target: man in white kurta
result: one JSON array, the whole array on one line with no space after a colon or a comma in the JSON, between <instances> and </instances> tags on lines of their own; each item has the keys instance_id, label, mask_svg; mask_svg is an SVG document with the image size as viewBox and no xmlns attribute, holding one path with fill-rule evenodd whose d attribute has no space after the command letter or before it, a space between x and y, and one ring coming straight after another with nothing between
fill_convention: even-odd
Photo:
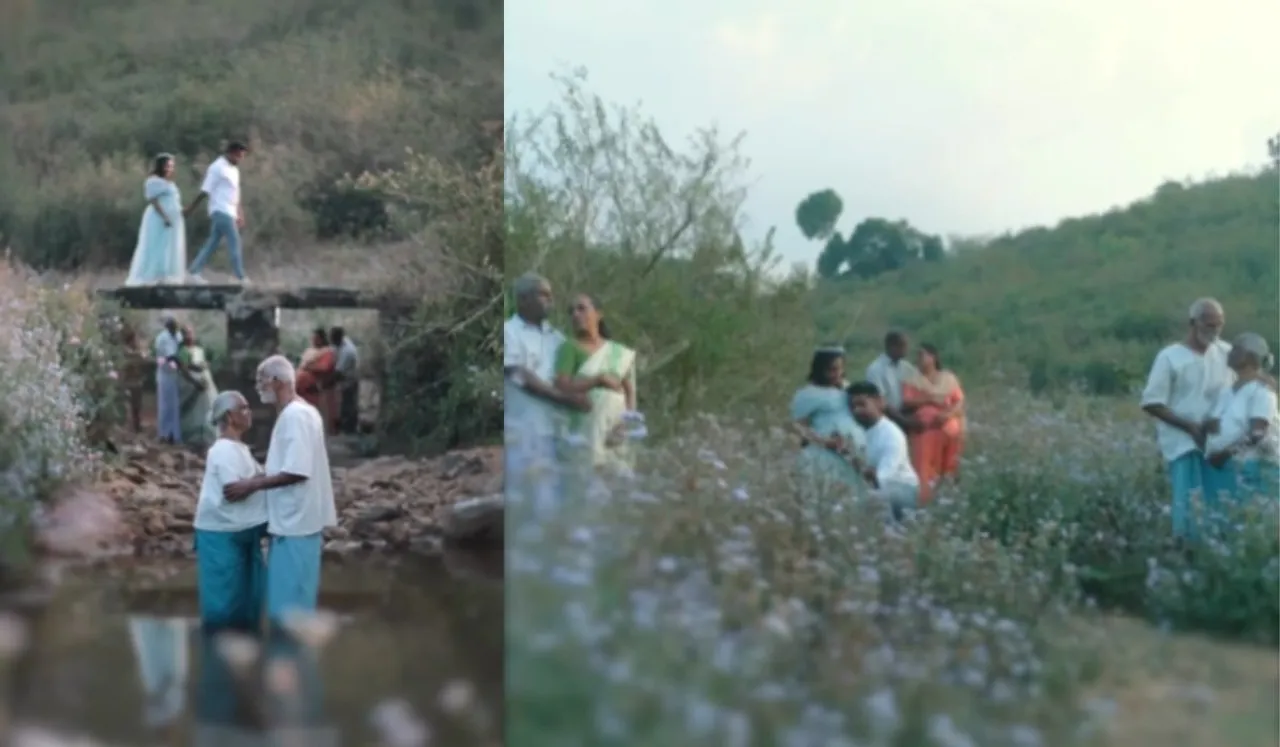
<instances>
[{"instance_id":1,"label":"man in white kurta","mask_svg":"<svg viewBox=\"0 0 1280 747\"><path fill-rule=\"evenodd\" d=\"M315 611L319 592L324 528L338 525L323 420L316 408L295 394L295 369L284 356L272 356L259 365L257 385L259 395L264 403L276 405L277 415L269 445L264 475L230 484L223 490L228 501L237 501L264 489L267 494L269 549L267 561L266 608L268 618L274 623L284 622L293 614Z\"/></svg>"},{"instance_id":2,"label":"man in white kurta","mask_svg":"<svg viewBox=\"0 0 1280 747\"><path fill-rule=\"evenodd\" d=\"M532 471L541 464L544 475L554 467L555 447L560 414L567 407L582 408L586 397L563 393L552 385L556 353L566 338L548 322L548 317L552 302L551 286L543 277L528 272L515 282L513 289L518 311L504 324L504 425L507 486L524 490L532 487L525 484L536 472ZM541 485L549 484L547 479L538 478Z\"/></svg>"},{"instance_id":3,"label":"man in white kurta","mask_svg":"<svg viewBox=\"0 0 1280 747\"><path fill-rule=\"evenodd\" d=\"M1207 465L1204 451L1212 410L1224 390L1233 384L1235 376L1227 362L1230 346L1219 339L1226 319L1222 307L1215 299L1205 298L1196 301L1190 308L1186 339L1163 348L1157 355L1142 394L1141 405L1144 411L1156 420L1156 440L1165 464L1172 491L1171 503L1172 525L1175 536L1188 539L1196 534L1190 505L1193 494L1204 496Z\"/></svg>"},{"instance_id":4,"label":"man in white kurta","mask_svg":"<svg viewBox=\"0 0 1280 747\"><path fill-rule=\"evenodd\" d=\"M902 412L903 398L903 383L918 375L916 369L907 359L909 348L909 340L903 332L891 331L884 337L884 352L869 365L866 371L866 380L876 386L883 399L885 415L900 426L906 421Z\"/></svg>"}]
</instances>

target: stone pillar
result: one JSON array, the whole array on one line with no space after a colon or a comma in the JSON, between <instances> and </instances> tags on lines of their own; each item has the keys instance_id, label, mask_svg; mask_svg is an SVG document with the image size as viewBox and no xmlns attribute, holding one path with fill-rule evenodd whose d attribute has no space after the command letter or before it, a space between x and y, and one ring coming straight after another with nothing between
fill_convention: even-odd
<instances>
[{"instance_id":1,"label":"stone pillar","mask_svg":"<svg viewBox=\"0 0 1280 747\"><path fill-rule=\"evenodd\" d=\"M265 454L274 422L275 412L272 406L261 403L256 394L256 373L258 365L266 358L278 352L279 334L277 324L277 305L275 299L249 289L228 299L226 304L227 322L227 367L230 386L241 392L249 401L253 410L254 426L245 436L245 441L260 459Z\"/></svg>"}]
</instances>

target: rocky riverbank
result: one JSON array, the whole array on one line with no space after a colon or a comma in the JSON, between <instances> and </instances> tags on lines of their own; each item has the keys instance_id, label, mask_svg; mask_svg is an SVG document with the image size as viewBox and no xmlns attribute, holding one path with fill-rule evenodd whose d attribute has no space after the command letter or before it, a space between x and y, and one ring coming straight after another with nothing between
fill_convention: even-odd
<instances>
[{"instance_id":1,"label":"rocky riverbank","mask_svg":"<svg viewBox=\"0 0 1280 747\"><path fill-rule=\"evenodd\" d=\"M438 553L446 534L485 535L489 540L501 539L502 448L491 447L456 451L429 460L386 457L359 460L331 469L340 525L326 532L325 555L338 557L357 554ZM146 558L193 556L193 517L204 469L204 458L184 449L140 440L117 446L118 457L95 485L68 491L44 519L39 541L44 551L58 555L127 556Z\"/></svg>"}]
</instances>

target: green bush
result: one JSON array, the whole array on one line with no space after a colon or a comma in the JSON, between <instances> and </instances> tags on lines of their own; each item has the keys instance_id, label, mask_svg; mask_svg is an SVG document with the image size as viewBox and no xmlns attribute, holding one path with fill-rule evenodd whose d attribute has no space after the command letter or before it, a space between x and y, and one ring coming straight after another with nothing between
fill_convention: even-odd
<instances>
[{"instance_id":1,"label":"green bush","mask_svg":"<svg viewBox=\"0 0 1280 747\"><path fill-rule=\"evenodd\" d=\"M255 150L244 166L248 246L293 246L317 238L381 239L385 222L366 194L339 194L332 185L344 175L397 167L408 145L447 162L476 160L475 123L496 117L500 109L501 3L491 0L460 6L451 0L286 0L264 4L238 0L215 7L191 2L80 3L73 0L55 0L12 11L0 34L0 86L6 91L0 129L0 241L26 262L40 267L125 266L134 247L143 206L142 183L153 155L164 150L178 156L178 184L187 199L195 195L202 171L228 139L247 139ZM189 226L189 242L197 246L208 225L196 215Z\"/></svg>"}]
</instances>

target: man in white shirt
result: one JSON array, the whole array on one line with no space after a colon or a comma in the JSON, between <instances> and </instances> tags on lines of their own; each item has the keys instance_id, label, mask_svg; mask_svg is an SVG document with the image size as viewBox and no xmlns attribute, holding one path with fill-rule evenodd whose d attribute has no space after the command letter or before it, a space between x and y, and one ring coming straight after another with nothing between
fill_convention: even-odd
<instances>
[{"instance_id":1,"label":"man in white shirt","mask_svg":"<svg viewBox=\"0 0 1280 747\"><path fill-rule=\"evenodd\" d=\"M359 401L359 355L357 347L341 326L331 328L329 337L336 354L335 370L340 398L338 423L340 433L354 433L358 431L359 421L358 407Z\"/></svg>"},{"instance_id":2,"label":"man in white shirt","mask_svg":"<svg viewBox=\"0 0 1280 747\"><path fill-rule=\"evenodd\" d=\"M298 396L295 387L295 369L286 357L275 355L264 360L257 371L257 389L262 402L276 406L277 417L270 440L264 475L232 483L224 487L224 496L231 502L241 501L258 492L265 491L270 542L267 564L266 593L267 616L274 623L282 623L295 613L309 613L315 610L319 591L324 528L337 525L337 517L325 438L325 424L317 409Z\"/></svg>"},{"instance_id":3,"label":"man in white shirt","mask_svg":"<svg viewBox=\"0 0 1280 747\"><path fill-rule=\"evenodd\" d=\"M865 463L860 466L864 477L873 488L876 495L888 503L895 518L900 518L918 505L920 481L911 464L906 436L898 425L885 416L885 401L877 386L870 382L855 382L848 388L855 420L862 426L866 433Z\"/></svg>"},{"instance_id":4,"label":"man in white shirt","mask_svg":"<svg viewBox=\"0 0 1280 747\"><path fill-rule=\"evenodd\" d=\"M199 193L184 211L184 215L188 215L203 201L207 199L211 228L209 238L192 263L188 271L191 280L202 284L206 282L202 276L201 271L220 242L225 239L234 275L243 285L248 283L244 270L240 231L245 223L241 199L239 164L248 152L248 147L241 142L231 142L223 154L209 166Z\"/></svg>"},{"instance_id":5,"label":"man in white shirt","mask_svg":"<svg viewBox=\"0 0 1280 747\"><path fill-rule=\"evenodd\" d=\"M249 402L238 391L226 390L214 398L209 417L218 430L218 437L207 453L205 470L194 518L200 612L202 624L209 630L232 629L254 632L260 629L266 570L262 555L261 541L266 534L268 517L265 493L257 493L239 502L228 502L224 497L224 487L259 476L264 472L242 439L253 423Z\"/></svg>"},{"instance_id":6,"label":"man in white shirt","mask_svg":"<svg viewBox=\"0 0 1280 747\"><path fill-rule=\"evenodd\" d=\"M1187 539L1195 535L1191 514L1190 501L1193 492L1204 495L1206 464L1204 451L1212 410L1224 389L1233 385L1235 377L1227 362L1230 346L1219 338L1226 320L1222 305L1212 298L1201 298L1190 306L1187 334L1183 341L1164 347L1156 357L1141 397L1141 408L1156 420L1156 436L1172 487L1172 523L1175 536Z\"/></svg>"},{"instance_id":7,"label":"man in white shirt","mask_svg":"<svg viewBox=\"0 0 1280 747\"><path fill-rule=\"evenodd\" d=\"M909 341L906 334L896 331L891 331L884 337L884 352L869 365L866 371L866 380L875 385L883 397L885 414L901 427L908 422L901 410L903 402L902 391L903 383L917 375L916 369L906 358L909 351Z\"/></svg>"},{"instance_id":8,"label":"man in white shirt","mask_svg":"<svg viewBox=\"0 0 1280 747\"><path fill-rule=\"evenodd\" d=\"M181 442L179 371L176 363L180 345L179 331L176 320L171 314L164 314L162 327L154 342L153 349L156 365L157 416L158 436L161 442L176 444Z\"/></svg>"},{"instance_id":9,"label":"man in white shirt","mask_svg":"<svg viewBox=\"0 0 1280 747\"><path fill-rule=\"evenodd\" d=\"M504 425L506 448L507 472L520 480L528 468L540 462L549 463L554 457L558 410L563 407L589 410L590 404L585 396L565 393L553 387L555 356L565 337L547 321L553 300L549 281L534 273L526 273L515 281L513 288L517 311L504 325Z\"/></svg>"}]
</instances>

